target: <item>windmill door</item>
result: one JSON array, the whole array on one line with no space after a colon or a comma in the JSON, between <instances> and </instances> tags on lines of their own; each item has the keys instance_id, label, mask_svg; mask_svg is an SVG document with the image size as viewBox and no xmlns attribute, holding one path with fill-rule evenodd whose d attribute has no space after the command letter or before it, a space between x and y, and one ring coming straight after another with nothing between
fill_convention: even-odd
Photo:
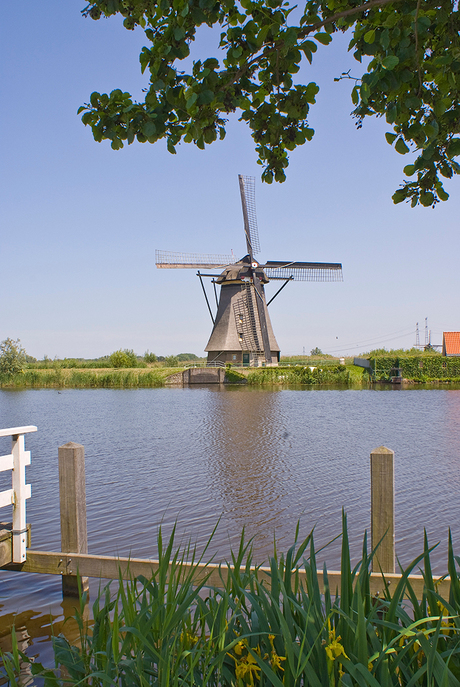
<instances>
[{"instance_id":1,"label":"windmill door","mask_svg":"<svg viewBox=\"0 0 460 687\"><path fill-rule=\"evenodd\" d=\"M249 366L250 362L250 354L248 353L243 353L243 366Z\"/></svg>"}]
</instances>

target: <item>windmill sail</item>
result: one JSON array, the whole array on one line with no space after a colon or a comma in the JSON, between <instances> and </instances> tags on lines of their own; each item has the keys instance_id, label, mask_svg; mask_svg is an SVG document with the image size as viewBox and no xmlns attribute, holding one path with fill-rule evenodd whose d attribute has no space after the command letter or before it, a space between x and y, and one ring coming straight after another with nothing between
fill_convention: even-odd
<instances>
[{"instance_id":1,"label":"windmill sail","mask_svg":"<svg viewBox=\"0 0 460 687\"><path fill-rule=\"evenodd\" d=\"M261 266L269 279L291 279L295 281L334 282L339 281L343 281L342 267L342 263L328 263L296 262L269 261Z\"/></svg>"},{"instance_id":2,"label":"windmill sail","mask_svg":"<svg viewBox=\"0 0 460 687\"><path fill-rule=\"evenodd\" d=\"M239 182L244 221L244 228L246 239L248 253L252 259L254 253L260 252L260 248L255 205L255 186L253 177L248 177L243 175L239 175Z\"/></svg>"},{"instance_id":3,"label":"windmill sail","mask_svg":"<svg viewBox=\"0 0 460 687\"><path fill-rule=\"evenodd\" d=\"M155 263L158 268L183 268L202 269L206 268L213 269L222 269L228 265L233 264L235 260L234 256L224 255L193 254L174 252L168 252L155 250Z\"/></svg>"}]
</instances>

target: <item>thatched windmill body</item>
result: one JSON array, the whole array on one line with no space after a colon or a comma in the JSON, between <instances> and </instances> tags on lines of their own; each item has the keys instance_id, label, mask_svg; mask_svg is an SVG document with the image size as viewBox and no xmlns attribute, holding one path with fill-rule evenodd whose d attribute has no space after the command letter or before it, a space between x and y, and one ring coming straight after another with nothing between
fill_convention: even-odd
<instances>
[{"instance_id":1,"label":"thatched windmill body","mask_svg":"<svg viewBox=\"0 0 460 687\"><path fill-rule=\"evenodd\" d=\"M254 178L239 175L247 253L242 259L235 261L234 256L187 254L156 251L156 267L161 268L186 268L197 269L213 324L213 329L205 350L208 354L208 365L219 365L226 364L255 366L264 365L278 365L280 349L275 338L267 307L290 281L342 281L342 263L326 263L271 261L261 264L253 258L260 248L255 209ZM214 318L203 282L203 277L212 277L216 298L217 312ZM284 280L283 284L267 304L264 285L272 280ZM204 269L221 271L220 275L200 272ZM216 284L220 286L220 295L217 299Z\"/></svg>"}]
</instances>

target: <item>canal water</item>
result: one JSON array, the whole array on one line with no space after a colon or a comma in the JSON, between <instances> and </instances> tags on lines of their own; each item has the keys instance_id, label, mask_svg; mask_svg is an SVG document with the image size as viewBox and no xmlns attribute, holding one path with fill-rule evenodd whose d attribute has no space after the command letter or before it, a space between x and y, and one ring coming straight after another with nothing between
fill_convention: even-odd
<instances>
[{"instance_id":1,"label":"canal water","mask_svg":"<svg viewBox=\"0 0 460 687\"><path fill-rule=\"evenodd\" d=\"M220 521L208 550L219 561L228 559L231 547L237 548L243 527L248 539L253 537L255 562L262 563L271 555L275 538L279 552L291 546L298 521L302 537L314 527L317 549L341 533L341 508L347 511L353 558L358 561L364 532L370 525L370 484L369 453L381 444L395 450L396 508L396 552L402 564L407 564L423 549L423 529L427 530L431 544L441 542L431 556L435 573L446 573L447 530L452 527L455 550L460 554L460 390L436 389L327 390L323 389L260 389L237 386L122 390L44 390L0 391L0 427L36 425L39 431L26 436L26 448L31 451L32 463L27 469L27 480L32 486L32 497L27 504L28 520L32 525L32 548L53 551L60 549L57 447L71 440L85 446L89 553L154 558L158 528L168 535L176 523L178 544L192 541L202 550L215 526ZM49 639L53 620L54 632L60 631L63 614L59 577L0 571L0 648L9 649L9 627L14 617L28 653L50 659ZM319 557L331 570L340 567L340 540L323 549ZM10 440L1 438L0 455L10 452ZM11 520L10 508L0 511L0 521ZM0 475L0 489L8 488L9 475ZM91 582L91 596L96 594L99 582Z\"/></svg>"}]
</instances>

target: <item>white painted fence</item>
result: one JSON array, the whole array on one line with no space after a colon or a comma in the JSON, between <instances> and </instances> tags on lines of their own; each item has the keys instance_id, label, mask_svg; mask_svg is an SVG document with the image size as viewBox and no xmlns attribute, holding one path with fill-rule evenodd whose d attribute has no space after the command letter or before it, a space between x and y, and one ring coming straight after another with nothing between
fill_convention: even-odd
<instances>
[{"instance_id":1,"label":"white painted fence","mask_svg":"<svg viewBox=\"0 0 460 687\"><path fill-rule=\"evenodd\" d=\"M23 563L26 559L27 530L26 519L26 501L31 495L31 484L26 484L25 467L31 463L30 452L25 450L24 434L37 431L37 426L24 426L5 429L0 429L0 437L11 436L12 440L12 449L11 454L0 456L0 472L12 469L12 488L4 491L0 492L0 508L13 505L13 521L12 525L13 545L13 563Z\"/></svg>"}]
</instances>

